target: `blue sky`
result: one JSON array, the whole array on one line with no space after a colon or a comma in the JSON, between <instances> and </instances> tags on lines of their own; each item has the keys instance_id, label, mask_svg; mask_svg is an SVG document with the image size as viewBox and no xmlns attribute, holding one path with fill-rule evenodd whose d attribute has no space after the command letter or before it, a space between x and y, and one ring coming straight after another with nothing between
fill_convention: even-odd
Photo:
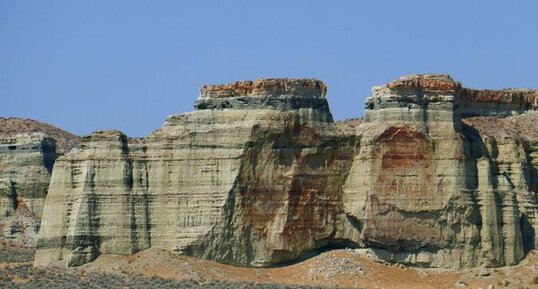
<instances>
[{"instance_id":1,"label":"blue sky","mask_svg":"<svg viewBox=\"0 0 538 289\"><path fill-rule=\"evenodd\" d=\"M270 77L298 77L317 78L327 82L330 107L336 119L357 117L363 114L364 98L369 95L371 86L385 83L401 75L413 73L448 73L468 87L485 88L524 87L537 88L538 48L538 1L474 1L470 0L448 1L417 0L395 1L63 1L22 1L0 0L0 115L31 118L47 122L80 135L103 129L119 129L131 136L144 136L160 126L167 115L191 111L200 85Z\"/></svg>"}]
</instances>

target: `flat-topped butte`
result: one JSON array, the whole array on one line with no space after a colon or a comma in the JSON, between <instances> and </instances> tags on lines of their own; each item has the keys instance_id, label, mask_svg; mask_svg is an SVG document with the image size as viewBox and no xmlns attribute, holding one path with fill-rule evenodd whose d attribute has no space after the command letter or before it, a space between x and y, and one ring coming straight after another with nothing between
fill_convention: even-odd
<instances>
[{"instance_id":1,"label":"flat-topped butte","mask_svg":"<svg viewBox=\"0 0 538 289\"><path fill-rule=\"evenodd\" d=\"M527 110L538 110L538 91L530 89L501 89L497 90L464 88L462 84L446 74L414 74L401 77L385 85L372 87L372 94L366 101L366 110L374 110L390 108L426 109L433 110L439 109L452 111L457 114L466 117L484 115L512 115L519 114Z\"/></svg>"},{"instance_id":2,"label":"flat-topped butte","mask_svg":"<svg viewBox=\"0 0 538 289\"><path fill-rule=\"evenodd\" d=\"M328 110L328 105L325 97L327 90L326 86L322 81L314 79L299 79L275 78L273 79L261 79L253 81L241 81L228 84L216 85L205 85L201 87L200 94L195 103L195 108L199 110L204 109L273 109L285 110L307 108L321 109Z\"/></svg>"}]
</instances>

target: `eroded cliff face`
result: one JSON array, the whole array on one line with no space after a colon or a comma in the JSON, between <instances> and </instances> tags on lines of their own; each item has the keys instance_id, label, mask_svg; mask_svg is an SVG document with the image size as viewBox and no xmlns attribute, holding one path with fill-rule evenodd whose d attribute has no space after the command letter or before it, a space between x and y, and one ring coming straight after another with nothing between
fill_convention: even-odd
<instances>
[{"instance_id":1,"label":"eroded cliff face","mask_svg":"<svg viewBox=\"0 0 538 289\"><path fill-rule=\"evenodd\" d=\"M0 117L0 240L9 242L13 244L34 247L37 241L40 222L54 162L57 156L68 151L78 143L79 137L51 125L33 120L10 117L8 118Z\"/></svg>"},{"instance_id":2,"label":"eroded cliff face","mask_svg":"<svg viewBox=\"0 0 538 289\"><path fill-rule=\"evenodd\" d=\"M54 161L56 157L54 140L41 133L25 133L0 138L0 232L3 237L19 245L31 246L36 244L41 215L50 179L50 175Z\"/></svg>"},{"instance_id":3,"label":"eroded cliff face","mask_svg":"<svg viewBox=\"0 0 538 289\"><path fill-rule=\"evenodd\" d=\"M531 164L534 156L531 141L521 139L537 137L537 133L519 137L523 126L513 129L510 137L497 137L502 149L485 144L495 142L495 137L488 136L481 127L473 127L478 123L490 123L499 119L494 117L476 117L462 122L462 117L484 115L509 116L502 121L511 123L513 116L536 104L536 92L520 90L490 91L477 91L466 89L446 75L422 75L401 78L384 86L374 88L372 97L368 99L364 123L357 129L360 145L343 192L346 215L357 223L359 228L349 238L373 250L381 259L414 265L441 267L501 266L515 264L535 245L535 236L536 189L533 185L536 181L536 163ZM500 125L496 132L500 133L505 129Z\"/></svg>"},{"instance_id":4,"label":"eroded cliff face","mask_svg":"<svg viewBox=\"0 0 538 289\"><path fill-rule=\"evenodd\" d=\"M498 266L514 264L523 258L529 250L537 248L538 240L536 236L538 221L536 216L537 210L538 177L537 173L538 163L538 132L536 124L538 120L538 112L530 111L523 114L506 118L478 117L469 118L462 120L467 127L470 142L472 146L471 150L476 167L477 181L476 187L477 199L482 217L481 242L481 253L492 261L492 265Z\"/></svg>"},{"instance_id":5,"label":"eroded cliff face","mask_svg":"<svg viewBox=\"0 0 538 289\"><path fill-rule=\"evenodd\" d=\"M294 259L302 253L325 243L334 235L336 218L341 206L340 188L353 155L354 137L350 129L337 127L333 122L325 97L325 86L316 80L284 80L280 79L238 83L219 87L203 87L194 112L169 117L162 128L144 139L129 139L118 131L98 132L85 138L80 148L57 160L47 200L36 258L36 266L56 263L71 266L91 261L100 254L130 254L152 246L240 265L267 265Z\"/></svg>"},{"instance_id":6,"label":"eroded cliff face","mask_svg":"<svg viewBox=\"0 0 538 289\"><path fill-rule=\"evenodd\" d=\"M466 89L446 75L414 75L401 78L381 87L375 87L367 105L363 122L334 123L325 98L326 88L322 82L309 79L269 79L203 87L195 105L197 111L169 117L162 128L143 139L130 139L118 131L97 132L85 138L81 146L56 161L45 206L35 265L75 266L91 261L100 254L130 254L152 247L243 266L268 266L297 259L318 248L342 245L367 248L384 260L422 266L445 267L502 266L517 263L536 243L537 146L538 132L525 129L536 116L537 93L531 90L481 91Z\"/></svg>"}]
</instances>

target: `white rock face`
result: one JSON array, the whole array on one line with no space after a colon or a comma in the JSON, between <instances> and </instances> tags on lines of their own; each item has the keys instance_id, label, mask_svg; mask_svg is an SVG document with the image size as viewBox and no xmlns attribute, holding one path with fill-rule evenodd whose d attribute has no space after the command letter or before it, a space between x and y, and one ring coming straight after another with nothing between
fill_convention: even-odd
<instances>
[{"instance_id":1,"label":"white rock face","mask_svg":"<svg viewBox=\"0 0 538 289\"><path fill-rule=\"evenodd\" d=\"M342 184L351 157L354 137L351 132L340 132L332 121L324 95L324 87L305 79L306 85L314 83L321 92L314 103L308 96L302 95L296 85L284 86L289 82L276 82L274 90L283 94L289 87L294 94L278 95L250 95L240 101L246 105L254 103L253 108L200 109L194 112L168 117L163 128L143 139L129 139L118 131L97 132L85 138L81 147L58 159L55 166L46 205L35 264L44 265L58 262L68 266L80 265L92 260L100 254L130 254L152 246L236 264L260 266L290 260L328 240L334 233L337 212L341 206L337 187ZM278 108L258 105L260 100L276 104ZM218 101L230 101L215 98L213 104L219 105ZM266 84L263 91L272 91Z\"/></svg>"},{"instance_id":2,"label":"white rock face","mask_svg":"<svg viewBox=\"0 0 538 289\"><path fill-rule=\"evenodd\" d=\"M472 114L512 115L527 103L510 103L504 107L513 91L489 91L477 93L464 88L446 75L422 75L401 78L384 86L374 88L372 97L366 101L370 109L366 111L365 120L357 129L360 145L343 190L343 202L346 215L357 229L342 237L375 250L381 259L413 265L436 267L502 266L515 264L535 245L536 183L536 163L528 163L536 152L533 144L538 136L537 132L519 137L517 131L523 132L522 127L512 129L513 135L495 141L494 137L488 136L483 128L474 126L481 123L489 124L499 118L476 117L462 122L460 117ZM475 100L474 106L460 106L471 97ZM494 130L498 134L503 131L503 125ZM497 143L495 147L484 144L489 142ZM510 123L511 116L502 120ZM482 109L484 105L495 109Z\"/></svg>"},{"instance_id":3,"label":"white rock face","mask_svg":"<svg viewBox=\"0 0 538 289\"><path fill-rule=\"evenodd\" d=\"M0 138L0 235L19 245L32 246L36 244L39 225L53 164L56 157L54 140L41 133L26 133Z\"/></svg>"},{"instance_id":4,"label":"white rock face","mask_svg":"<svg viewBox=\"0 0 538 289\"><path fill-rule=\"evenodd\" d=\"M169 117L161 129L142 139L130 139L118 131L97 132L85 138L81 146L56 161L45 206L35 265L77 266L93 260L100 254L129 254L152 247L243 266L266 266L299 259L317 249L344 246L368 248L380 259L412 265L435 267L503 266L517 263L531 249L536 247L537 165L536 161L538 132L530 131L525 137L525 124L536 115L522 112L535 108L537 92L528 90L480 91L466 89L446 75L416 75L402 78L373 90L372 97L368 99L364 122L357 126L333 122L325 97L326 87L321 81L306 79L272 79L203 87L194 112ZM491 130L492 124L503 128Z\"/></svg>"},{"instance_id":5,"label":"white rock face","mask_svg":"<svg viewBox=\"0 0 538 289\"><path fill-rule=\"evenodd\" d=\"M535 248L538 243L535 233L537 229L538 221L536 217L537 207L538 177L537 173L538 163L538 130L535 124L538 120L538 112L534 111L517 116L502 118L485 118L477 117L465 119L464 123L474 130L475 144L477 179L477 199L482 217L481 244L481 254L490 260L494 260L491 265L497 266L514 264L523 258L528 251Z\"/></svg>"}]
</instances>

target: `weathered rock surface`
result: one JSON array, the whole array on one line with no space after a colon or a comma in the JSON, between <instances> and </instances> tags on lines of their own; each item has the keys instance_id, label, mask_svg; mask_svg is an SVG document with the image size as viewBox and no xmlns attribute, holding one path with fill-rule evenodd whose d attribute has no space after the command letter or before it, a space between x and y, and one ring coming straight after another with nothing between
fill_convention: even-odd
<instances>
[{"instance_id":1,"label":"weathered rock surface","mask_svg":"<svg viewBox=\"0 0 538 289\"><path fill-rule=\"evenodd\" d=\"M19 244L31 245L36 243L40 217L42 213L53 164L56 157L54 141L41 133L15 135L11 138L0 138L0 223L1 235Z\"/></svg>"},{"instance_id":2,"label":"weathered rock surface","mask_svg":"<svg viewBox=\"0 0 538 289\"><path fill-rule=\"evenodd\" d=\"M354 131L334 125L325 97L325 87L321 82L312 80L270 80L240 83L239 94L246 93L244 106L208 110L199 103L232 102L238 98L227 86L202 88L197 111L169 117L162 128L144 139L129 139L118 131L98 132L85 138L80 148L76 148L56 162L45 210L36 259L36 266L61 261L68 265L78 265L92 260L99 254L130 254L152 246L240 265L266 265L294 259L304 252L328 243L336 229L337 216L341 206L340 191L354 151ZM261 102L275 102L277 106L260 106Z\"/></svg>"},{"instance_id":3,"label":"weathered rock surface","mask_svg":"<svg viewBox=\"0 0 538 289\"><path fill-rule=\"evenodd\" d=\"M37 236L46 195L54 162L59 152L65 152L75 145L78 138L73 135L50 125L27 119L11 118L0 118L0 238L6 238L15 244L33 246L37 243ZM60 145L58 153L56 149L56 139Z\"/></svg>"},{"instance_id":4,"label":"weathered rock surface","mask_svg":"<svg viewBox=\"0 0 538 289\"><path fill-rule=\"evenodd\" d=\"M500 122L511 123L529 117L536 117L536 112L502 119L490 117L476 117L462 121L462 116L493 115L502 116L515 115L536 104L536 92L524 90L479 91L466 89L446 75L421 75L401 78L384 86L374 88L372 97L368 99L365 120L357 129L359 148L345 185L343 195L345 213L354 223L356 230L350 230L351 234L346 237L363 246L373 248L382 259L416 265L443 267L499 266L515 264L535 245L536 213L536 157L535 140L538 136L536 130L525 136L532 122L527 121L522 125L503 128ZM488 134L483 123L499 127ZM511 137L504 133L504 129L512 131Z\"/></svg>"},{"instance_id":5,"label":"weathered rock surface","mask_svg":"<svg viewBox=\"0 0 538 289\"><path fill-rule=\"evenodd\" d=\"M81 145L56 161L45 206L35 265L75 266L91 261L101 254L131 254L147 248L154 247L237 265L268 266L301 258L315 249L342 245L368 248L382 260L422 266L445 267L502 266L517 263L536 245L537 179L537 132L529 126L537 116L537 92L530 90L479 91L465 88L446 75L412 75L373 89L363 121L334 123L325 98L326 88L321 81L306 79L271 79L203 87L195 105L197 111L169 117L162 128L142 139L130 139L118 131L97 132L85 137Z\"/></svg>"}]
</instances>

